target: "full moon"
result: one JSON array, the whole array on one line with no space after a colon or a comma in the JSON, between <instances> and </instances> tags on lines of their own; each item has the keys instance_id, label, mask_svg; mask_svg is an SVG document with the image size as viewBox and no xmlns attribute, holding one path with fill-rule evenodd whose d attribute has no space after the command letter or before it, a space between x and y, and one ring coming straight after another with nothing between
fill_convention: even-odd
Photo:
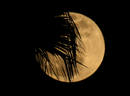
<instances>
[{"instance_id":1,"label":"full moon","mask_svg":"<svg viewBox=\"0 0 130 96\"><path fill-rule=\"evenodd\" d=\"M77 51L77 60L78 60L87 67L84 67L80 65L76 65L78 66L79 74L80 75L74 75L74 77L71 82L76 82L86 79L95 73L101 64L102 63L105 51L105 44L102 32L101 31L97 24L91 19L88 17L82 14L73 12L71 12L69 13L76 25L81 36L82 45L77 44L80 50L81 45L84 50L83 51L79 53ZM61 63L63 64L64 63L63 60L57 60L57 58L52 55L49 52L48 54L49 56L53 61L57 67L58 70L58 64ZM53 74L49 74L45 73L54 79L62 82L69 82L69 80L67 80L62 77L62 74L57 80L57 77Z\"/></svg>"}]
</instances>

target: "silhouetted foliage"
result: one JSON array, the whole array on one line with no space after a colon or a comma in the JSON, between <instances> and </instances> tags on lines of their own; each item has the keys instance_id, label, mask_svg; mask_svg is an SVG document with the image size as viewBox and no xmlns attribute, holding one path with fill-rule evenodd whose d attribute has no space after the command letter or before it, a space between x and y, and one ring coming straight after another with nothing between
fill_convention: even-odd
<instances>
[{"instance_id":1,"label":"silhouetted foliage","mask_svg":"<svg viewBox=\"0 0 130 96\"><path fill-rule=\"evenodd\" d=\"M69 12L58 12L58 14L52 13L53 14L51 18L51 15L48 21L47 26L51 26L50 27L49 29L45 29L47 30L45 34L43 40L40 36L39 38L44 41L44 46L42 46L39 48L35 48L35 52L37 59L37 60L40 64L40 66L42 66L44 72L46 72L50 74L54 73L58 80L58 74L54 71L55 69L53 68L55 68L54 64L51 63L54 62L50 60L48 55L47 52L51 53L52 54L58 58L61 57L63 59L65 66L65 70L62 66L60 72L62 73L63 77L70 81L71 83L71 80L74 76L74 74L78 74L78 72L77 63L83 65L78 61L76 59L76 54L77 46L76 39L80 40L80 35L76 26L73 20L69 14ZM40 27L42 27L41 25ZM45 25L44 27L46 27ZM49 68L48 66L49 64Z\"/></svg>"}]
</instances>

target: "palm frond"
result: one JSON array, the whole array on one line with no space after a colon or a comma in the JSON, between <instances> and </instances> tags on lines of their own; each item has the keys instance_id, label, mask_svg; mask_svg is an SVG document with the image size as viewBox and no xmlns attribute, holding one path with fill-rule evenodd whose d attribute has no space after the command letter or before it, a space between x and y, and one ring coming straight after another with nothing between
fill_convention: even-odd
<instances>
[{"instance_id":1,"label":"palm frond","mask_svg":"<svg viewBox=\"0 0 130 96\"><path fill-rule=\"evenodd\" d=\"M54 31L57 31L56 37L55 37L49 42L48 46L47 46L43 48L35 48L36 56L37 60L40 64L40 66L42 66L44 72L50 74L54 74L59 80L59 73L61 73L63 77L71 82L71 81L75 74L78 74L78 71L77 64L84 66L83 64L76 60L76 55L77 45L76 40L77 38L80 42L80 38L81 38L78 30L73 20L69 14L69 12L65 12L61 15L63 16L58 16L54 17L54 19L53 23L54 23ZM55 57L60 58L60 57L62 58L64 62L64 66L60 66L60 67L59 71L55 66L55 65L51 63L54 61L51 61L48 55L48 52L55 56ZM55 30L55 29L59 29L57 30Z\"/></svg>"}]
</instances>

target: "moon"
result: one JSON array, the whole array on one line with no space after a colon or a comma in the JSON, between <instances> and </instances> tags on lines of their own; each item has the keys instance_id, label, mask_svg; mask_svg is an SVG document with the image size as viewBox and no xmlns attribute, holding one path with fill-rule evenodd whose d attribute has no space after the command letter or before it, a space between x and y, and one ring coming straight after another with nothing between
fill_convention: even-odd
<instances>
[{"instance_id":1,"label":"moon","mask_svg":"<svg viewBox=\"0 0 130 96\"><path fill-rule=\"evenodd\" d=\"M82 46L84 50L83 51L79 53L77 51L77 60L78 60L83 64L86 66L87 66L87 68L80 65L78 65L79 75L75 75L71 82L76 82L81 81L88 78L89 77L95 73L101 64L102 63L105 52L105 44L102 32L101 31L97 24L91 19L88 17L82 14L74 12L71 12L69 13L76 25L81 36ZM53 61L57 67L57 70L59 67L59 63L62 64L64 63L63 60L57 60L56 56L55 58L51 53L48 53L48 54L51 60L52 58L53 60ZM58 77L60 78L58 80L57 77L53 74L49 74L45 73L54 79L62 82L69 82L69 81L63 78L62 75ZM81 46L78 42L78 44L79 50Z\"/></svg>"}]
</instances>

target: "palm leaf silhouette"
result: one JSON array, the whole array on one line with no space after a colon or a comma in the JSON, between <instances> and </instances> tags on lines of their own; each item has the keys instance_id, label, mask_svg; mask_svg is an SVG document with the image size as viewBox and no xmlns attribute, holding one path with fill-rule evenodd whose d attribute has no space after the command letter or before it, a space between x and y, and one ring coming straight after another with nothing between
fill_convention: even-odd
<instances>
[{"instance_id":1,"label":"palm leaf silhouette","mask_svg":"<svg viewBox=\"0 0 130 96\"><path fill-rule=\"evenodd\" d=\"M52 26L53 24L53 29L51 29L56 31L55 37L54 37L47 43L45 47L41 48L35 48L35 52L37 61L39 62L41 67L42 67L44 72L50 74L54 74L59 80L59 73L58 75L59 71L65 79L71 81L75 74L79 74L78 73L77 63L83 66L86 66L76 60L76 54L77 46L76 39L78 39L80 41L81 38L78 30L74 22L69 13L70 12L64 12L63 14L59 16L55 16L51 22ZM53 55L58 58L62 58L64 62L65 67L61 66L60 69L61 70L56 69L55 65L53 64L49 57L47 52L51 53ZM49 68L48 66L49 64Z\"/></svg>"}]
</instances>

